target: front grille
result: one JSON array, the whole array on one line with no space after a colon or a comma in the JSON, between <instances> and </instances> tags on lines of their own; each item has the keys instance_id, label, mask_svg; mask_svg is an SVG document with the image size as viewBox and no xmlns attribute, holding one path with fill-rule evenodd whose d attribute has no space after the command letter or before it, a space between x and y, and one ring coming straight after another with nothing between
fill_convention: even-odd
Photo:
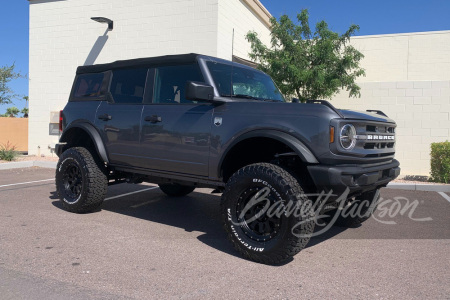
<instances>
[{"instance_id":1,"label":"front grille","mask_svg":"<svg viewBox=\"0 0 450 300\"><path fill-rule=\"evenodd\" d=\"M385 133L389 133L394 134L395 132L395 127L393 126L386 126L385 124L377 126L378 125L366 125L366 132L369 133L378 133L380 134Z\"/></svg>"},{"instance_id":2,"label":"front grille","mask_svg":"<svg viewBox=\"0 0 450 300\"><path fill-rule=\"evenodd\" d=\"M355 146L354 150L364 157L373 157L371 158L393 156L395 153L395 131L396 127L395 124L369 121L354 121L356 122L351 122L355 127L358 137L359 137Z\"/></svg>"},{"instance_id":3,"label":"front grille","mask_svg":"<svg viewBox=\"0 0 450 300\"><path fill-rule=\"evenodd\" d=\"M369 142L364 144L364 149L381 149L390 148L394 148L395 143L391 142L392 143L375 143Z\"/></svg>"}]
</instances>

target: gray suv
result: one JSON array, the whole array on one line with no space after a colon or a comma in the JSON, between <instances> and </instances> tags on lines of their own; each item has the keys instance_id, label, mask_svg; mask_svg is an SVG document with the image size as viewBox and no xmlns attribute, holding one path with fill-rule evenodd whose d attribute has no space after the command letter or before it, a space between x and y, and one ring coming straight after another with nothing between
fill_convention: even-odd
<instances>
[{"instance_id":1,"label":"gray suv","mask_svg":"<svg viewBox=\"0 0 450 300\"><path fill-rule=\"evenodd\" d=\"M155 182L165 194L176 197L188 195L197 187L206 187L222 194L221 211L225 230L234 247L247 259L268 264L278 264L290 258L304 248L314 231L317 213L338 212L350 207L362 213L355 215L337 214L336 222L346 226L357 226L369 217L377 202L380 188L399 175L399 162L394 159L396 123L380 111L358 112L334 108L328 101L311 100L306 103L287 102L270 77L261 71L237 63L198 54L187 54L120 61L107 64L78 67L70 97L60 117L61 138L55 149L59 159L56 174L56 186L62 204L66 210L77 213L84 213L98 210L104 200L108 184Z\"/></svg>"}]
</instances>

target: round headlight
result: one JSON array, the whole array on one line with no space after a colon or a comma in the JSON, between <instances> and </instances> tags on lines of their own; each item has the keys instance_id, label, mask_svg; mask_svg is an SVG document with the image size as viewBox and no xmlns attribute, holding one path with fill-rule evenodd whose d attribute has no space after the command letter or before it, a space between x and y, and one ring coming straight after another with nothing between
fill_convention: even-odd
<instances>
[{"instance_id":1,"label":"round headlight","mask_svg":"<svg viewBox=\"0 0 450 300\"><path fill-rule=\"evenodd\" d=\"M353 149L356 143L356 131L354 126L350 124L345 124L342 128L340 132L340 143L342 147L346 150L350 150Z\"/></svg>"}]
</instances>

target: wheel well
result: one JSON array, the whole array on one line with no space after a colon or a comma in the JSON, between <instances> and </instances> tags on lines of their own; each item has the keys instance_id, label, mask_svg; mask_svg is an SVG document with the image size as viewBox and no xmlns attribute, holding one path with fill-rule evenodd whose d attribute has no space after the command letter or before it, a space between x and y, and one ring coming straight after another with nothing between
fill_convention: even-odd
<instances>
[{"instance_id":1,"label":"wheel well","mask_svg":"<svg viewBox=\"0 0 450 300\"><path fill-rule=\"evenodd\" d=\"M72 128L65 132L60 141L67 143L64 148L63 151L73 147L82 147L87 149L91 154L95 158L101 160L98 154L97 150L91 137L86 131L80 128Z\"/></svg>"},{"instance_id":2,"label":"wheel well","mask_svg":"<svg viewBox=\"0 0 450 300\"><path fill-rule=\"evenodd\" d=\"M313 186L313 182L306 167L307 167L307 163L303 162L299 156L295 154L294 150L285 144L275 139L262 137L255 137L246 139L236 144L226 155L221 166L221 176L226 183L231 176L231 175L241 168L252 163L267 162L279 165L287 170L299 180L301 179L305 185ZM292 153L292 155L286 156L281 156L277 157L277 154L285 154L287 153Z\"/></svg>"}]
</instances>

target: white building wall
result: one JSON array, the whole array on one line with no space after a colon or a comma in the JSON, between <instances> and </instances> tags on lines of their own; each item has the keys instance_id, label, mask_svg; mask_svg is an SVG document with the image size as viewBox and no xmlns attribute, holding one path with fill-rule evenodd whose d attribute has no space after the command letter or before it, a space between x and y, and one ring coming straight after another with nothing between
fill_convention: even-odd
<instances>
[{"instance_id":1,"label":"white building wall","mask_svg":"<svg viewBox=\"0 0 450 300\"><path fill-rule=\"evenodd\" d=\"M331 100L336 107L360 110L374 109L381 110L397 122L396 158L400 161L403 175L422 175L429 176L430 168L430 143L450 140L450 31L435 32L376 36L368 36L352 38L351 43L366 56L361 65L366 69L367 77L357 79L361 89L361 98L348 98L348 93L343 91Z\"/></svg>"},{"instance_id":2,"label":"white building wall","mask_svg":"<svg viewBox=\"0 0 450 300\"><path fill-rule=\"evenodd\" d=\"M50 111L60 111L67 101L77 66L87 64L98 63L112 62L116 60L193 52L216 56L217 50L218 5L217 0L135 0L131 1L115 0L98 0L36 1L30 0L30 61L29 72L30 76L29 93L30 98L29 131L29 154L50 154L48 146L58 141L58 136L49 136ZM106 25L95 22L89 19L96 16L108 17L114 21L114 30L106 33Z\"/></svg>"},{"instance_id":3,"label":"white building wall","mask_svg":"<svg viewBox=\"0 0 450 300\"><path fill-rule=\"evenodd\" d=\"M262 39L267 40L269 31L254 9L267 18L268 13L257 0L136 0L130 1L115 0L30 0L30 61L29 72L30 76L29 89L30 103L29 126L29 154L50 154L49 146L58 142L58 136L49 136L50 112L62 110L68 99L77 66L87 64L112 62L117 60L194 52L224 58L231 60L231 40L232 28L236 28L235 37L235 55L246 58L250 48L244 36L250 30L260 31ZM114 21L114 31L106 31L106 25L95 22L89 19L96 16L107 17Z\"/></svg>"},{"instance_id":4,"label":"white building wall","mask_svg":"<svg viewBox=\"0 0 450 300\"><path fill-rule=\"evenodd\" d=\"M254 31L258 33L259 37L263 43L269 45L270 39L270 30L268 26L255 12L247 3L242 0L218 0L219 6L218 13L218 29L217 52L217 56L224 59L231 60L232 56L233 27L234 29L234 55L245 59L249 60L250 44L245 38L246 34L250 31Z\"/></svg>"}]
</instances>

